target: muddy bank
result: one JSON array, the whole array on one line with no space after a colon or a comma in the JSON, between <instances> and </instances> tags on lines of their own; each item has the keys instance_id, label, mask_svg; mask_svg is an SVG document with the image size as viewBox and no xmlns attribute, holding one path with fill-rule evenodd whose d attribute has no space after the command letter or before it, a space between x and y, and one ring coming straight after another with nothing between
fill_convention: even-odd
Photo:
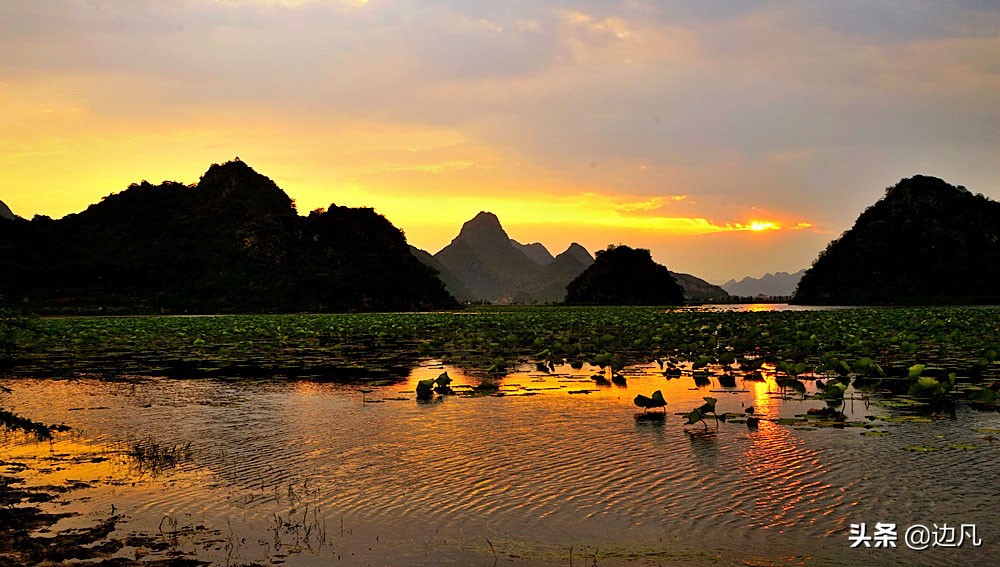
<instances>
[{"instance_id":1,"label":"muddy bank","mask_svg":"<svg viewBox=\"0 0 1000 567\"><path fill-rule=\"evenodd\" d=\"M96 518L89 526L58 529L57 524L62 520L79 516L77 512L55 512L46 510L59 507L67 494L91 486L88 482L73 480L41 486L28 486L24 477L30 477L34 471L21 461L0 459L0 566L57 565L72 561L85 561L93 565L128 565L199 566L208 564L176 550L176 535L164 534L124 533L120 528L126 518L111 509L104 518ZM71 467L74 463L65 461L54 466Z\"/></svg>"}]
</instances>

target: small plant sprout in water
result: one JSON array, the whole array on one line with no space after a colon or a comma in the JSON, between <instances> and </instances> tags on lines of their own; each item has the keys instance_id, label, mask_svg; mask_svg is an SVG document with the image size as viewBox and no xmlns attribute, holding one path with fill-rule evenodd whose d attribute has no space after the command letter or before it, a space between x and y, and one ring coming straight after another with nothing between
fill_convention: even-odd
<instances>
[{"instance_id":1,"label":"small plant sprout in water","mask_svg":"<svg viewBox=\"0 0 1000 567\"><path fill-rule=\"evenodd\" d=\"M687 416L688 422L684 425L693 425L700 421L702 423L707 431L707 424L703 419L710 413L715 418L717 429L719 420L715 408L717 399L712 397L704 397L705 403L691 411Z\"/></svg>"}]
</instances>

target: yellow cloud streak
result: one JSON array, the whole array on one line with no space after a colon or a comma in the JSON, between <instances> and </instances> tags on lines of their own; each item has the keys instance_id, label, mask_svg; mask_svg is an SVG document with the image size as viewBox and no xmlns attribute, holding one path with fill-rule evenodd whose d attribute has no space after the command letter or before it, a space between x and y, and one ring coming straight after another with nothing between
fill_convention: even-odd
<instances>
[{"instance_id":1,"label":"yellow cloud streak","mask_svg":"<svg viewBox=\"0 0 1000 567\"><path fill-rule=\"evenodd\" d=\"M372 192L360 187L354 187L352 200L367 200L378 204L376 208L399 226L410 231L450 224L455 227L452 233L464 222L483 209L497 214L505 226L544 224L571 227L576 231L584 230L588 227L689 235L744 231L779 230L783 226L775 221L728 222L720 223L703 217L666 214L648 215L649 211L662 208L667 201L676 202L677 197L654 197L604 194L592 192L571 196L534 194L497 196L466 195L418 196ZM630 214L638 210L643 214Z\"/></svg>"},{"instance_id":2,"label":"yellow cloud streak","mask_svg":"<svg viewBox=\"0 0 1000 567\"><path fill-rule=\"evenodd\" d=\"M735 219L720 223L698 213L686 195L628 195L603 186L584 188L569 185L547 172L468 141L460 130L338 120L317 126L316 121L282 117L287 136L276 142L261 124L246 121L247 108L213 113L208 118L194 114L181 126L169 120L102 120L76 101L53 96L50 88L22 88L0 93L9 105L0 115L12 137L0 145L0 162L7 165L0 177L8 192L2 197L15 212L29 217L35 213L57 216L82 210L109 193L146 178L153 182L169 179L192 184L211 162L227 160L238 155L297 199L302 212L331 205L371 206L410 235L433 234L436 240L453 237L459 226L484 208L498 214L506 226L550 224L573 232L593 228L689 235L755 230L755 223ZM779 222L758 220L758 228L781 229Z\"/></svg>"}]
</instances>

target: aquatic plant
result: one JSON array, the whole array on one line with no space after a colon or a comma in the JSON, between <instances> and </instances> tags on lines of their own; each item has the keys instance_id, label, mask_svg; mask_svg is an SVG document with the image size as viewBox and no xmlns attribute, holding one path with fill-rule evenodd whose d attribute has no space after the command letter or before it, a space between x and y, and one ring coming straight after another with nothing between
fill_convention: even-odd
<instances>
[{"instance_id":1,"label":"aquatic plant","mask_svg":"<svg viewBox=\"0 0 1000 567\"><path fill-rule=\"evenodd\" d=\"M434 380L435 385L434 390L437 393L441 395L446 395L454 393L450 386L453 380L450 377L447 372L443 372L438 378Z\"/></svg>"},{"instance_id":2,"label":"aquatic plant","mask_svg":"<svg viewBox=\"0 0 1000 567\"><path fill-rule=\"evenodd\" d=\"M433 390L435 383L435 379L426 379L418 382L416 388L416 398L419 400L429 400L433 398Z\"/></svg>"},{"instance_id":3,"label":"aquatic plant","mask_svg":"<svg viewBox=\"0 0 1000 567\"><path fill-rule=\"evenodd\" d=\"M956 373L951 373L945 378L939 379L929 376L919 376L911 383L908 393L915 398L932 398L937 399L942 397L954 387L956 377Z\"/></svg>"},{"instance_id":4,"label":"aquatic plant","mask_svg":"<svg viewBox=\"0 0 1000 567\"><path fill-rule=\"evenodd\" d=\"M12 310L0 307L0 368L11 365L15 362L21 350L25 345L37 332L37 318L23 313L18 313Z\"/></svg>"},{"instance_id":5,"label":"aquatic plant","mask_svg":"<svg viewBox=\"0 0 1000 567\"><path fill-rule=\"evenodd\" d=\"M705 403L689 412L686 416L688 420L685 425L693 425L701 421L707 431L707 423L704 422L704 418L710 413L715 419L718 428L719 419L716 413L716 405L717 399L713 397L704 397Z\"/></svg>"},{"instance_id":6,"label":"aquatic plant","mask_svg":"<svg viewBox=\"0 0 1000 567\"><path fill-rule=\"evenodd\" d=\"M736 386L736 377L733 373L724 372L716 376L721 387L731 388Z\"/></svg>"},{"instance_id":7,"label":"aquatic plant","mask_svg":"<svg viewBox=\"0 0 1000 567\"><path fill-rule=\"evenodd\" d=\"M691 374L697 388L701 388L706 387L711 385L711 380L707 372L703 371L696 371Z\"/></svg>"},{"instance_id":8,"label":"aquatic plant","mask_svg":"<svg viewBox=\"0 0 1000 567\"><path fill-rule=\"evenodd\" d=\"M422 380L418 382L416 389L416 396L418 400L428 400L432 399L435 393L442 395L448 395L454 393L450 386L452 381L447 372L444 372L436 378Z\"/></svg>"},{"instance_id":9,"label":"aquatic plant","mask_svg":"<svg viewBox=\"0 0 1000 567\"><path fill-rule=\"evenodd\" d=\"M158 442L151 438L145 439L131 442L124 452L125 455L140 474L148 473L153 476L157 476L166 469L172 468L180 463L192 459L191 442L169 445Z\"/></svg>"},{"instance_id":10,"label":"aquatic plant","mask_svg":"<svg viewBox=\"0 0 1000 567\"><path fill-rule=\"evenodd\" d=\"M289 377L329 380L403 380L421 359L430 357L467 368L470 372L501 376L515 363L535 356L549 368L566 360L613 367L662 360L664 375L670 378L708 370L711 365L732 361L725 371L745 380L757 380L775 372L785 388L803 388L793 381L817 372L852 376L856 388L865 386L861 378L906 377L906 369L917 362L937 363L949 372L972 378L995 375L1000 352L998 309L926 308L857 309L832 311L752 313L681 311L636 307L475 307L460 313L403 313L303 315L252 315L186 318L178 317L54 319L35 320L36 332L18 339L17 356L9 373L16 376L149 375L180 377Z\"/></svg>"},{"instance_id":11,"label":"aquatic plant","mask_svg":"<svg viewBox=\"0 0 1000 567\"><path fill-rule=\"evenodd\" d=\"M829 400L843 400L848 385L838 380L832 380L826 383L821 380L816 380L815 383L819 392L816 397Z\"/></svg>"},{"instance_id":12,"label":"aquatic plant","mask_svg":"<svg viewBox=\"0 0 1000 567\"><path fill-rule=\"evenodd\" d=\"M666 408L667 403L663 396L662 392L660 390L656 390L648 397L638 393L634 400L634 404L644 410L644 413L652 408Z\"/></svg>"}]
</instances>

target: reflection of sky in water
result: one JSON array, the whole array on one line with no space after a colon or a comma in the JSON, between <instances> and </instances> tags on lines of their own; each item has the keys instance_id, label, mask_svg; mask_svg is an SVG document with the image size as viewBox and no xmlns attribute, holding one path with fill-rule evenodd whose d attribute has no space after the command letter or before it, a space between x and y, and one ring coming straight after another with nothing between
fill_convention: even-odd
<instances>
[{"instance_id":1,"label":"reflection of sky in water","mask_svg":"<svg viewBox=\"0 0 1000 567\"><path fill-rule=\"evenodd\" d=\"M980 481L996 473L997 448L980 439L973 427L1000 427L997 415L960 411L956 420L924 424L879 425L889 436L865 438L859 429L804 429L762 421L757 431L739 423L685 425L681 415L715 396L719 413L743 413L748 406L767 418L790 417L827 404L818 400L782 399L770 368L764 367L765 382L737 381L735 388L720 388L717 379L698 389L687 370L683 377L667 380L656 364L626 368L626 385L598 386L591 378L598 368L559 366L551 373L529 365L499 381L503 397L450 396L423 403L413 400L416 382L448 372L458 393L468 392L481 381L457 368L428 362L397 385L369 387L310 382L188 381L151 379L128 384L95 381L18 381L7 400L18 411L43 421L65 421L79 430L76 437L51 444L5 445L3 458L38 468L54 454L58 471L32 479L45 483L74 478L97 482L97 486L65 494L81 524L115 508L129 518L128 528L157 531L164 517L183 525L205 525L246 542L233 552L219 543L199 552L217 562L262 560L275 554L274 518L300 517L300 531L278 534L288 538L326 531L326 544L294 554L295 564L325 564L340 556L346 563L435 564L446 557L467 563L492 560L486 541L539 565L558 561L569 547L605 550L599 564L616 564L611 553L634 559L651 553L665 561L711 564L720 553L738 563L773 562L792 556L835 563L906 564L918 558L904 549L891 556L850 549L846 537L850 522L979 522L984 535L999 511L996 486ZM76 455L102 454L126 441L146 438L192 445L193 459L154 478L138 476L119 460L58 464ZM663 421L636 421L635 394L649 395L658 388L669 402ZM987 535L983 549L932 551L920 561L980 560L997 549ZM847 406L852 421L887 413L858 399ZM912 444L937 445L940 451L918 455L904 449ZM975 451L944 450L954 443L975 443Z\"/></svg>"}]
</instances>

